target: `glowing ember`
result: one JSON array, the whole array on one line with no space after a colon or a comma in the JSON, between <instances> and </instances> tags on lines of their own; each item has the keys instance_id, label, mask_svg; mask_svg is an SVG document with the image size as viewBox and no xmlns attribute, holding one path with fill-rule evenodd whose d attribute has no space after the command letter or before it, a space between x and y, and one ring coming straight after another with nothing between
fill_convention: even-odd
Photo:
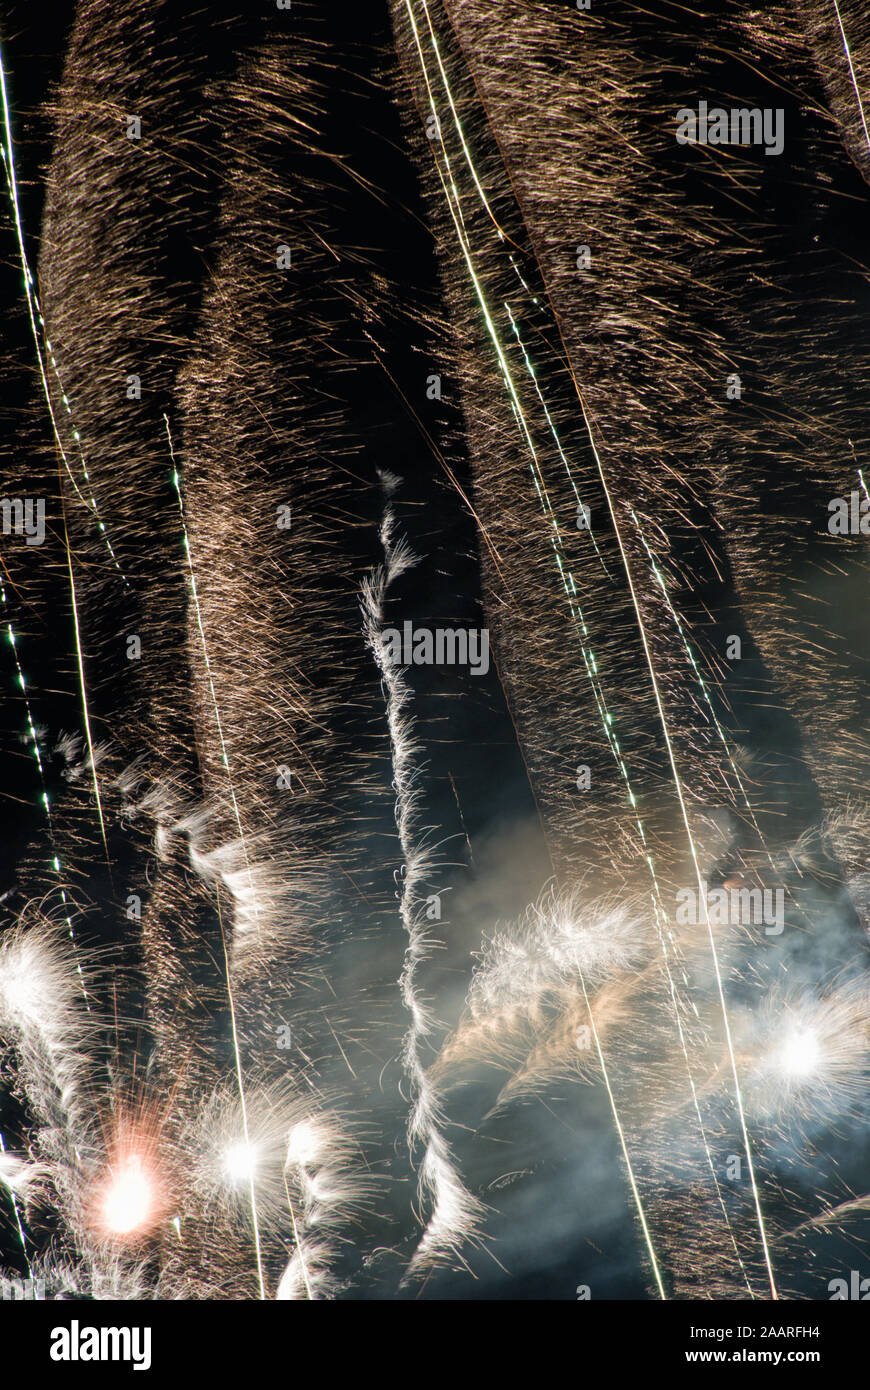
<instances>
[{"instance_id":1,"label":"glowing ember","mask_svg":"<svg viewBox=\"0 0 870 1390\"><path fill-rule=\"evenodd\" d=\"M133 1155L126 1159L113 1176L104 1199L102 1212L105 1223L109 1230L118 1235L129 1234L146 1226L153 1214L155 1205L153 1188L141 1160Z\"/></svg>"}]
</instances>

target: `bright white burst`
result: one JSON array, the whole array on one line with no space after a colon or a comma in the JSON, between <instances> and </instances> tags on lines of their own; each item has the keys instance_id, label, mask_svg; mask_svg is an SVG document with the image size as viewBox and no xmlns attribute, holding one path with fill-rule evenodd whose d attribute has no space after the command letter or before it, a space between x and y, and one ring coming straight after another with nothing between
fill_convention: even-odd
<instances>
[{"instance_id":1,"label":"bright white burst","mask_svg":"<svg viewBox=\"0 0 870 1390\"><path fill-rule=\"evenodd\" d=\"M795 1120L821 1126L849 1113L866 1084L870 1055L870 1007L865 986L852 982L822 997L810 990L786 994L773 992L754 1014L735 1014L734 1022L739 1064L745 1079L746 1100L750 1111L760 1117Z\"/></svg>"},{"instance_id":2,"label":"bright white burst","mask_svg":"<svg viewBox=\"0 0 870 1390\"><path fill-rule=\"evenodd\" d=\"M227 1148L224 1157L224 1167L227 1177L235 1184L248 1183L253 1179L257 1166L257 1151L254 1145L244 1141L238 1141Z\"/></svg>"},{"instance_id":3,"label":"bright white burst","mask_svg":"<svg viewBox=\"0 0 870 1390\"><path fill-rule=\"evenodd\" d=\"M315 1122L306 1119L294 1125L289 1132L286 1159L286 1166L309 1167L323 1157L324 1152L329 1150L323 1133L319 1132Z\"/></svg>"},{"instance_id":4,"label":"bright white burst","mask_svg":"<svg viewBox=\"0 0 870 1390\"><path fill-rule=\"evenodd\" d=\"M823 1056L818 1039L814 1032L806 1028L796 1027L789 1032L776 1058L777 1063L787 1076L797 1078L810 1076L823 1062Z\"/></svg>"},{"instance_id":5,"label":"bright white burst","mask_svg":"<svg viewBox=\"0 0 870 1390\"><path fill-rule=\"evenodd\" d=\"M156 1203L153 1186L141 1158L131 1154L112 1175L102 1206L102 1216L107 1229L114 1234L127 1235L146 1227L153 1215Z\"/></svg>"}]
</instances>

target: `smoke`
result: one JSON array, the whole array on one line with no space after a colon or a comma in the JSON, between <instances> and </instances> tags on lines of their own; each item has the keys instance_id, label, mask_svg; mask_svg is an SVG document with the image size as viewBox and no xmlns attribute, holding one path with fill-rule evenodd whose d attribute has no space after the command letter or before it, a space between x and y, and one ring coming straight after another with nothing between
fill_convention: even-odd
<instances>
[{"instance_id":1,"label":"smoke","mask_svg":"<svg viewBox=\"0 0 870 1390\"><path fill-rule=\"evenodd\" d=\"M551 0L399 0L332 25L313 4L254 15L80 0L61 78L40 112L52 135L41 230L26 223L20 189L37 167L7 100L3 147L32 383L26 401L9 403L27 447L2 451L7 494L46 499L45 543L4 536L2 600L15 719L6 758L21 792L0 937L1 1178L17 1268L97 1298L274 1299L523 1296L543 1282L553 1296L806 1297L837 1272L839 1226L863 1229L870 840L865 536L833 534L828 503L864 488L866 441L864 23L853 4L746 7L577 10ZM677 141L678 111L700 104L782 112L783 150ZM385 633L408 625L434 639L462 633L451 664L402 666ZM774 921L743 911L756 894L785 904ZM15 40L4 35L3 72L15 71ZM713 889L733 906L722 920L708 906Z\"/></svg>"}]
</instances>

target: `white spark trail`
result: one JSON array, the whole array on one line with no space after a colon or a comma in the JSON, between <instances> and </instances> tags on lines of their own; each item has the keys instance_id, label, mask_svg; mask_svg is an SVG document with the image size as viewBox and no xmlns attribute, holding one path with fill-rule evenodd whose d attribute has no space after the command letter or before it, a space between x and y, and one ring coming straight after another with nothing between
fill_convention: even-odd
<instances>
[{"instance_id":1,"label":"white spark trail","mask_svg":"<svg viewBox=\"0 0 870 1390\"><path fill-rule=\"evenodd\" d=\"M400 985L403 1002L412 1020L404 1045L404 1064L415 1091L407 1129L412 1153L419 1142L425 1146L419 1174L421 1200L432 1209L408 1272L412 1273L445 1253L455 1252L462 1240L471 1236L484 1209L463 1183L441 1128L442 1118L439 1090L426 1070L420 1050L436 1026L434 1017L418 991L417 970L429 953L429 941L421 916L421 904L416 890L427 865L427 852L417 835L415 779L417 746L413 739L413 724L406 713L411 691L400 669L387 656L382 635L385 593L390 583L415 561L407 546L393 540L394 514L388 503L380 530L386 563L363 582L362 597L365 636L383 679L393 760L397 826L405 868L400 899L400 915L409 940ZM385 475L382 479L388 495L394 482Z\"/></svg>"},{"instance_id":2,"label":"white spark trail","mask_svg":"<svg viewBox=\"0 0 870 1390\"><path fill-rule=\"evenodd\" d=\"M665 710L621 528L594 437L591 423L580 387L575 378L575 385L605 494L628 583L676 790L698 885L699 899L703 906L728 1051L738 1113L762 1247L772 1298L777 1301L778 1295L755 1172L725 995L723 981L711 923L703 878L694 837L691 828L681 779L677 766Z\"/></svg>"}]
</instances>

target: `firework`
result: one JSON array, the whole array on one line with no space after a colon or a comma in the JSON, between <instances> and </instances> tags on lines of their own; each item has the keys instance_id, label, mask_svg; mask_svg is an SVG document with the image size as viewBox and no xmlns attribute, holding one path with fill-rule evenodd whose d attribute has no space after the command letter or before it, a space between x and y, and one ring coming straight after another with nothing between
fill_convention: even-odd
<instances>
[{"instance_id":1,"label":"firework","mask_svg":"<svg viewBox=\"0 0 870 1390\"><path fill-rule=\"evenodd\" d=\"M823 1253L808 1266L796 1235L863 1218L856 1133L866 1118L870 861L867 656L860 617L868 574L866 536L830 527L831 504L860 523L866 475L868 346L859 232L867 167L867 24L853 3L589 14L550 0L389 0L373 38L359 15L334 35L313 5L249 16L223 6L205 38L199 10L80 0L60 83L43 114L53 136L40 236L28 223L13 91L14 42L2 47L3 162L31 389L20 415L28 448L3 455L7 496L45 500L45 536L2 536L6 676L20 727L7 758L29 789L0 931L0 1055L12 1116L0 1134L0 1175L17 1262L92 1297L287 1300L506 1292L558 1266L557 1250L631 1245L635 1284L651 1298L824 1297ZM732 112L727 144L708 138L715 103ZM684 119L703 103L705 139Z\"/></svg>"}]
</instances>

